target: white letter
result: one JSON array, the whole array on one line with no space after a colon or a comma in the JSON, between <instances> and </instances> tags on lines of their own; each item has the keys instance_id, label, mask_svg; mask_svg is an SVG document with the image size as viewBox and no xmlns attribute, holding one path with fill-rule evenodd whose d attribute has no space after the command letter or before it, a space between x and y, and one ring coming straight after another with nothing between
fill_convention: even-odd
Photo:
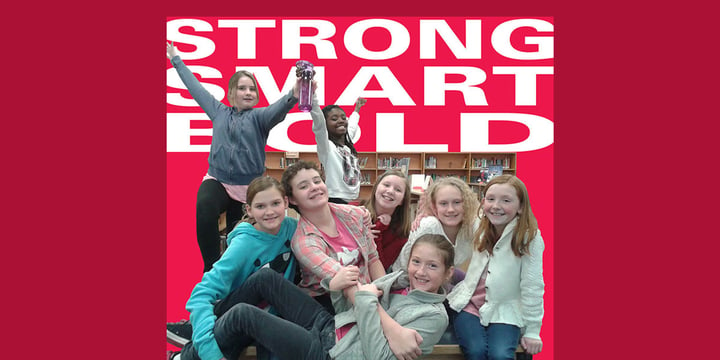
<instances>
[{"instance_id":1,"label":"white letter","mask_svg":"<svg viewBox=\"0 0 720 360\"><path fill-rule=\"evenodd\" d=\"M541 149L553 143L553 122L543 117L531 114L511 113L461 113L461 152L519 152L536 150ZM529 131L528 138L518 143L512 144L489 144L489 121L509 121L521 123L528 127Z\"/></svg>"},{"instance_id":2,"label":"white letter","mask_svg":"<svg viewBox=\"0 0 720 360\"><path fill-rule=\"evenodd\" d=\"M497 26L491 37L491 41L494 48L499 54L512 59L523 60L531 60L550 59L554 57L553 42L553 36L531 37L525 37L525 44L534 44L539 46L537 52L527 52L516 50L511 44L510 39L512 32L518 28L523 27L531 27L540 32L550 32L554 31L553 25L547 21L534 19L520 19L508 21Z\"/></svg>"},{"instance_id":3,"label":"white letter","mask_svg":"<svg viewBox=\"0 0 720 360\"><path fill-rule=\"evenodd\" d=\"M218 20L218 28L237 28L237 59L256 59L256 38L256 28L275 28L275 20Z\"/></svg>"},{"instance_id":4,"label":"white letter","mask_svg":"<svg viewBox=\"0 0 720 360\"><path fill-rule=\"evenodd\" d=\"M376 120L376 152L447 152L448 146L445 144L441 145L437 144L404 144L404 113L376 113Z\"/></svg>"},{"instance_id":5,"label":"white letter","mask_svg":"<svg viewBox=\"0 0 720 360\"><path fill-rule=\"evenodd\" d=\"M325 20L282 20L282 59L300 59L300 44L309 44L314 46L318 59L338 59L335 51L334 44L328 39L335 35L336 29L333 23ZM317 30L317 35L313 36L300 36L301 28L313 28Z\"/></svg>"},{"instance_id":6,"label":"white letter","mask_svg":"<svg viewBox=\"0 0 720 360\"><path fill-rule=\"evenodd\" d=\"M525 67L507 66L497 66L493 68L493 74L515 75L515 105L522 106L522 105L535 106L536 104L536 79L537 75L553 75L553 67L549 66L529 66Z\"/></svg>"},{"instance_id":7,"label":"white letter","mask_svg":"<svg viewBox=\"0 0 720 360\"><path fill-rule=\"evenodd\" d=\"M449 26L445 20L420 20L420 59L436 59L436 42L435 31L444 40L446 44L457 59L481 59L481 20L466 20L465 27L465 40L466 46L464 47L458 38Z\"/></svg>"},{"instance_id":8,"label":"white letter","mask_svg":"<svg viewBox=\"0 0 720 360\"><path fill-rule=\"evenodd\" d=\"M204 113L167 113L167 152L210 152L210 145L190 145L190 137L194 135L197 136L201 135L212 136L212 128L200 129L190 129L190 120L206 120L210 121L209 117Z\"/></svg>"},{"instance_id":9,"label":"white letter","mask_svg":"<svg viewBox=\"0 0 720 360\"><path fill-rule=\"evenodd\" d=\"M317 144L299 144L290 140L289 131L290 126L297 122L306 121L312 121L309 113L299 112L297 113L288 113L283 121L278 124L270 131L267 142L267 145L276 149L284 151L311 152L317 152Z\"/></svg>"},{"instance_id":10,"label":"white letter","mask_svg":"<svg viewBox=\"0 0 720 360\"><path fill-rule=\"evenodd\" d=\"M181 106L195 107L199 106L193 98L184 98L179 92L175 93L167 92L167 103L172 105ZM203 66L186 66L189 70L200 75L201 78L222 78L222 74L217 70L211 67ZM180 89L187 89L174 68L167 69L167 86L168 86ZM200 84L218 100L222 101L225 96L225 92L223 88L217 85L208 83L202 83Z\"/></svg>"},{"instance_id":11,"label":"white letter","mask_svg":"<svg viewBox=\"0 0 720 360\"><path fill-rule=\"evenodd\" d=\"M337 105L352 105L358 97L371 98L388 98L393 105L415 105L414 102L388 67L362 67L348 85L336 102ZM375 76L383 90L365 90L365 88L374 75Z\"/></svg>"},{"instance_id":12,"label":"white letter","mask_svg":"<svg viewBox=\"0 0 720 360\"><path fill-rule=\"evenodd\" d=\"M281 90L278 86L268 66L236 66L236 71L242 70L246 70L254 74L259 88L262 89L262 93L266 98L269 104L271 104L290 91L291 91L297 79L294 66L289 70ZM317 80L318 85L316 92L318 99L320 105L324 104L324 67L315 67L316 73L314 79Z\"/></svg>"},{"instance_id":13,"label":"white letter","mask_svg":"<svg viewBox=\"0 0 720 360\"><path fill-rule=\"evenodd\" d=\"M487 79L486 73L481 69L473 67L425 67L424 72L425 79L424 92L424 101L425 105L436 106L441 106L445 105L445 91L459 91L463 94L463 98L466 105L488 105L485 95L483 90L473 86L481 84ZM460 83L450 84L445 83L445 75L450 73L464 75L466 80Z\"/></svg>"},{"instance_id":14,"label":"white letter","mask_svg":"<svg viewBox=\"0 0 720 360\"><path fill-rule=\"evenodd\" d=\"M177 53L183 60L191 60L204 58L209 56L215 52L215 45L213 41L207 38L199 36L180 33L179 29L184 26L192 27L196 31L213 32L212 25L203 20L191 19L178 19L167 22L166 26L167 36L167 40L173 42L177 42L195 45L198 48L192 52L183 52L177 49Z\"/></svg>"},{"instance_id":15,"label":"white letter","mask_svg":"<svg viewBox=\"0 0 720 360\"><path fill-rule=\"evenodd\" d=\"M405 52L408 48L410 43L410 36L408 30L401 24L392 20L380 19L370 19L357 22L348 27L345 33L344 42L346 49L352 54L358 57L370 60L387 60L398 56ZM391 38L390 46L385 50L381 51L371 51L365 48L363 42L363 35L366 30L373 27L382 27L389 31Z\"/></svg>"}]
</instances>

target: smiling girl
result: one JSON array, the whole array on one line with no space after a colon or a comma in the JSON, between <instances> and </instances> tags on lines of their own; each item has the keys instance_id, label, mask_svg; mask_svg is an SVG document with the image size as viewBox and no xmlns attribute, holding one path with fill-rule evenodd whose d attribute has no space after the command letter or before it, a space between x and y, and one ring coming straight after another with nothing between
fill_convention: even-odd
<instances>
[{"instance_id":1,"label":"smiling girl","mask_svg":"<svg viewBox=\"0 0 720 360\"><path fill-rule=\"evenodd\" d=\"M299 92L298 88L300 79L295 83L294 88L267 107L255 108L259 101L259 93L257 83L252 73L242 70L233 74L229 81L227 98L230 106L223 104L207 91L181 59L174 44L167 43L167 55L190 94L212 122L212 139L208 161L209 167L198 189L196 207L196 229L197 239L204 265L203 271L207 272L220 257L220 234L218 228L218 221L222 213L226 212L227 225L232 226L242 217L248 185L253 179L261 176L265 170L265 148L270 130L284 119L286 115L298 101Z\"/></svg>"},{"instance_id":2,"label":"smiling girl","mask_svg":"<svg viewBox=\"0 0 720 360\"><path fill-rule=\"evenodd\" d=\"M415 230L411 231L407 242L403 247L396 261L392 266L393 270L406 268L410 253L414 240L425 234L437 234L442 236L453 245L456 254L454 266L458 267L470 258L474 231L479 227L480 221L477 215L479 204L476 195L465 182L456 177L444 177L437 180L429 187L424 195L426 199L416 212L424 216ZM455 272L461 277L459 270Z\"/></svg>"},{"instance_id":3,"label":"smiling girl","mask_svg":"<svg viewBox=\"0 0 720 360\"><path fill-rule=\"evenodd\" d=\"M474 249L465 279L454 287L448 298L450 307L459 312L454 321L455 334L466 359L513 359L518 340L530 355L538 354L542 348L540 333L543 315L543 303L544 285L542 260L544 245L536 219L531 210L527 189L520 179L511 175L502 175L492 179L484 190L482 203L483 215L474 243Z\"/></svg>"},{"instance_id":4,"label":"smiling girl","mask_svg":"<svg viewBox=\"0 0 720 360\"><path fill-rule=\"evenodd\" d=\"M246 216L230 233L227 240L228 247L221 257L194 288L187 303L186 307L190 314L190 324L192 324L192 342L179 338L173 334L168 326L168 341L182 347L182 359L217 360L228 354L234 354L227 359L237 359L236 350L242 344L248 345L250 340L243 341L226 333L218 332L216 319L221 317L236 304L244 299L240 288L252 274L263 268L268 268L292 284L296 273L296 264L290 248L290 240L296 229L297 220L285 216L288 200L281 185L276 179L265 176L253 180L248 187L247 195Z\"/></svg>"},{"instance_id":5,"label":"smiling girl","mask_svg":"<svg viewBox=\"0 0 720 360\"><path fill-rule=\"evenodd\" d=\"M411 252L411 259L407 269L386 275L369 284L356 284L350 286L356 288L353 299L342 296L342 281L335 281L340 274L323 280L323 287L332 292L337 315L333 315L304 292L275 272L263 269L252 275L241 287L245 302L236 305L219 319L216 326L216 332L234 335L239 341L230 342L239 347L246 346L246 339L252 339L282 359L392 360L397 358L391 349L383 327L382 313L402 326L414 331L421 340L420 349L421 354L429 354L439 340L448 323L448 318L442 302L446 298L442 284L450 278L453 272L453 248L442 236L426 235L417 241ZM274 316L252 305L264 300L278 310L278 316ZM226 359L236 359L236 352L228 352ZM418 355L401 359L414 359Z\"/></svg>"},{"instance_id":6,"label":"smiling girl","mask_svg":"<svg viewBox=\"0 0 720 360\"><path fill-rule=\"evenodd\" d=\"M397 170L389 170L378 177L372 190L370 198L366 206L370 213L375 226L373 230L376 234L375 243L382 263L385 268L389 268L396 260L402 248L407 241L411 223L410 196L410 187L404 174Z\"/></svg>"}]
</instances>

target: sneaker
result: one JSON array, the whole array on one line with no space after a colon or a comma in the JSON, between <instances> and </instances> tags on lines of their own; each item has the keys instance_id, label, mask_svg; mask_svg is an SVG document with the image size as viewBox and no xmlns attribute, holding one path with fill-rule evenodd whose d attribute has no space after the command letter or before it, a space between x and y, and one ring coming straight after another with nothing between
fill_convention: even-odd
<instances>
[{"instance_id":1,"label":"sneaker","mask_svg":"<svg viewBox=\"0 0 720 360\"><path fill-rule=\"evenodd\" d=\"M179 351L174 351L168 350L166 353L166 360L173 360L176 356L177 355L181 354L180 353Z\"/></svg>"},{"instance_id":2,"label":"sneaker","mask_svg":"<svg viewBox=\"0 0 720 360\"><path fill-rule=\"evenodd\" d=\"M166 331L168 343L181 348L191 340L192 336L192 327L189 321L185 320L181 320L180 322L171 323L167 323L167 331Z\"/></svg>"}]
</instances>

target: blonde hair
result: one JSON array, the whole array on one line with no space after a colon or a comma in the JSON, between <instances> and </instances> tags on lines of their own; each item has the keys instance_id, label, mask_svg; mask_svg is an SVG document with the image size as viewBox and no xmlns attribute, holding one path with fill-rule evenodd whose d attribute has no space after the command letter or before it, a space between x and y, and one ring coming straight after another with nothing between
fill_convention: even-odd
<instances>
[{"instance_id":1,"label":"blonde hair","mask_svg":"<svg viewBox=\"0 0 720 360\"><path fill-rule=\"evenodd\" d=\"M273 188L277 190L280 193L281 197L285 197L285 191L283 187L280 182L276 179L272 177L268 176L262 176L252 180L248 186L246 194L246 205L248 208L251 207L255 196L260 192ZM254 224L255 220L249 216L249 212L246 208L245 213L239 222L248 222Z\"/></svg>"},{"instance_id":2,"label":"blonde hair","mask_svg":"<svg viewBox=\"0 0 720 360\"><path fill-rule=\"evenodd\" d=\"M520 203L517 225L514 230L511 242L511 247L515 255L519 257L528 253L529 244L536 236L538 229L538 224L530 206L527 189L522 181L514 175L501 175L492 179L483 190L483 199L490 187L496 184L510 184L515 190ZM475 235L474 243L479 251L487 250L491 255L495 245L502 234L497 232L486 216L483 216L479 227Z\"/></svg>"},{"instance_id":3,"label":"blonde hair","mask_svg":"<svg viewBox=\"0 0 720 360\"><path fill-rule=\"evenodd\" d=\"M439 218L435 207L437 192L441 187L448 186L452 186L460 191L463 202L463 207L464 213L460 229L457 236L463 238L470 239L473 235L473 228L479 207L479 202L476 195L469 186L469 185L459 178L452 176L440 178L434 181L427 189L427 199L423 205L423 213L432 215Z\"/></svg>"}]
</instances>

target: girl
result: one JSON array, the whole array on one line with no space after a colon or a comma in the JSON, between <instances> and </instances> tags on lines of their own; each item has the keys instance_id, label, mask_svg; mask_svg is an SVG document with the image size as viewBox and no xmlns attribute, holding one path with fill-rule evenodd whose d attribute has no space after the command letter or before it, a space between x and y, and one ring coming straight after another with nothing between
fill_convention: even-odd
<instances>
[{"instance_id":1,"label":"girl","mask_svg":"<svg viewBox=\"0 0 720 360\"><path fill-rule=\"evenodd\" d=\"M339 292L347 283L340 280L340 275L323 280L323 286L332 291L338 314L333 316L327 310L298 288L274 272L261 270L250 277L242 287L244 302L236 305L219 319L216 326L216 334L228 335L227 348L223 348L227 359L234 359L246 346L245 341L248 336L283 359L362 359L371 360L396 359L382 330L381 310L385 312L402 325L415 330L423 340L421 345L422 353L430 353L448 324L448 318L442 303L445 297L442 285L452 274L453 248L442 236L428 235L418 240L412 250L410 263L406 270L388 274L370 284L349 285L357 288L353 298L345 299ZM268 314L252 305L263 300L267 301L278 310L279 317Z\"/></svg>"},{"instance_id":2,"label":"girl","mask_svg":"<svg viewBox=\"0 0 720 360\"><path fill-rule=\"evenodd\" d=\"M264 171L265 155L265 147L270 130L282 120L298 100L298 81L293 89L268 107L254 108L259 100L257 83L253 75L246 71L238 71L230 78L228 93L230 108L214 98L200 83L179 57L173 44L167 43L167 55L181 79L194 99L212 121L213 133L208 161L209 168L198 190L196 208L196 224L197 238L204 264L204 272L208 272L220 256L220 235L218 229L218 221L221 214L227 210L227 223L231 226L242 217L243 205L246 201L246 191L251 180L262 175Z\"/></svg>"},{"instance_id":3,"label":"girl","mask_svg":"<svg viewBox=\"0 0 720 360\"><path fill-rule=\"evenodd\" d=\"M404 245L407 241L411 223L410 198L410 187L406 177L400 170L389 170L379 176L372 190L372 194L366 206L370 213L374 223L373 232L377 231L375 241L381 262L385 268L389 268L395 261Z\"/></svg>"},{"instance_id":4,"label":"girl","mask_svg":"<svg viewBox=\"0 0 720 360\"><path fill-rule=\"evenodd\" d=\"M520 179L511 175L502 175L492 179L484 190L482 204L483 213L480 228L476 233L473 253L465 279L455 286L448 298L450 307L459 312L454 321L455 334L466 359L513 359L518 340L530 355L538 354L542 348L542 342L539 335L543 316L543 304L544 284L542 272L542 257L544 245L536 220L531 210L526 187Z\"/></svg>"},{"instance_id":5,"label":"girl","mask_svg":"<svg viewBox=\"0 0 720 360\"><path fill-rule=\"evenodd\" d=\"M431 184L425 193L426 201L422 201L417 211L419 217L423 217L418 227L410 233L408 240L392 267L393 270L405 268L409 257L410 249L416 238L429 233L443 235L454 247L456 256L454 266L460 266L470 258L474 231L479 227L480 221L477 215L479 204L476 195L465 182L456 177L443 177ZM462 272L458 269L456 277L451 283L456 283L462 276Z\"/></svg>"},{"instance_id":6,"label":"girl","mask_svg":"<svg viewBox=\"0 0 720 360\"><path fill-rule=\"evenodd\" d=\"M290 240L297 227L297 220L285 216L288 200L281 185L276 179L266 176L255 179L249 184L247 194L246 217L232 230L227 239L228 247L221 257L194 288L187 304L192 326L192 342L188 342L182 349L182 359L216 360L224 357L223 341L216 332L216 319L220 317L238 302L242 286L250 275L262 268L268 268L293 282L296 272L295 260L290 247ZM182 346L183 340L175 338L171 343ZM168 340L173 337L168 327Z\"/></svg>"},{"instance_id":7,"label":"girl","mask_svg":"<svg viewBox=\"0 0 720 360\"><path fill-rule=\"evenodd\" d=\"M378 254L367 225L363 221L364 212L361 208L349 205L328 203L328 192L323 176L315 163L300 160L287 168L284 172L281 180L291 206L299 212L301 216L291 246L294 253L300 264L302 279L299 285L329 309L332 309L327 291L319 285L321 280L327 277L333 277L344 267L350 267L351 277L363 283L368 283L385 275L385 271L379 260Z\"/></svg>"},{"instance_id":8,"label":"girl","mask_svg":"<svg viewBox=\"0 0 720 360\"><path fill-rule=\"evenodd\" d=\"M318 157L327 176L327 185L330 202L346 204L359 197L361 173L356 150L352 140L359 138L359 109L366 104L366 99L358 98L353 112L348 119L346 113L337 105L328 105L320 110L315 92L313 92L313 103L311 114L313 121L312 129L315 135ZM315 87L317 82L313 81L311 86ZM298 76L301 71L298 67Z\"/></svg>"}]
</instances>

